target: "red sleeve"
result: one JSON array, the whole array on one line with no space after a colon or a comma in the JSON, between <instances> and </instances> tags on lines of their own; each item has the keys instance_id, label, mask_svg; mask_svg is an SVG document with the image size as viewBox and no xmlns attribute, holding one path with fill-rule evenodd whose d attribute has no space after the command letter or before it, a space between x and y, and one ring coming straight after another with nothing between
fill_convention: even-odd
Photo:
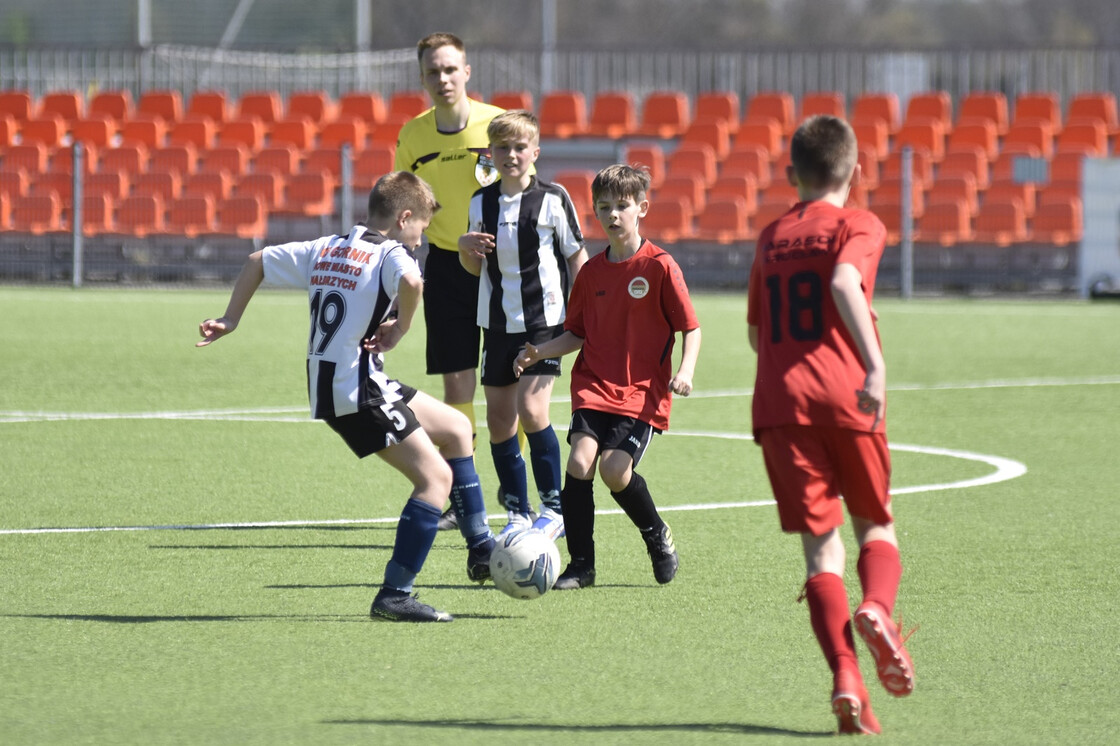
<instances>
[{"instance_id":1,"label":"red sleeve","mask_svg":"<svg viewBox=\"0 0 1120 746\"><path fill-rule=\"evenodd\" d=\"M885 245L886 237L886 229L880 219L869 211L859 211L851 215L846 222L846 235L836 259L836 264L845 263L855 266L863 278L874 277Z\"/></svg>"},{"instance_id":2,"label":"red sleeve","mask_svg":"<svg viewBox=\"0 0 1120 746\"><path fill-rule=\"evenodd\" d=\"M691 301L688 289L678 264L668 254L664 254L662 258L666 276L662 284L662 305L666 313L671 329L675 332L689 331L698 328L700 324Z\"/></svg>"}]
</instances>

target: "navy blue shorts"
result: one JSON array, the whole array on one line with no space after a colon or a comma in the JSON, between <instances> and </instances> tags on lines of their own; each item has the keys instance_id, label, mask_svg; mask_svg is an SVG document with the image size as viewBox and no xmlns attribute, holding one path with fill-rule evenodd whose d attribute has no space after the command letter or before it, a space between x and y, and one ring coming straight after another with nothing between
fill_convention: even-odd
<instances>
[{"instance_id":1,"label":"navy blue shorts","mask_svg":"<svg viewBox=\"0 0 1120 746\"><path fill-rule=\"evenodd\" d=\"M481 332L477 324L479 279L465 270L460 263L458 253L431 245L424 266L423 304L426 333L426 365L429 376L478 369Z\"/></svg>"}]
</instances>

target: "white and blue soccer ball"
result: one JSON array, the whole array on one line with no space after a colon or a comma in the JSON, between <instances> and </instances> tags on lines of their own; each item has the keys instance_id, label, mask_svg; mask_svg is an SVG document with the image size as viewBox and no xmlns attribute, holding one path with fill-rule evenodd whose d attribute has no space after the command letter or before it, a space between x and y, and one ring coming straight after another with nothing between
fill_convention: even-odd
<instances>
[{"instance_id":1,"label":"white and blue soccer ball","mask_svg":"<svg viewBox=\"0 0 1120 746\"><path fill-rule=\"evenodd\" d=\"M541 530L528 528L511 532L498 537L490 559L491 576L496 587L510 597L523 600L537 599L553 587L560 571L560 555L555 543Z\"/></svg>"}]
</instances>

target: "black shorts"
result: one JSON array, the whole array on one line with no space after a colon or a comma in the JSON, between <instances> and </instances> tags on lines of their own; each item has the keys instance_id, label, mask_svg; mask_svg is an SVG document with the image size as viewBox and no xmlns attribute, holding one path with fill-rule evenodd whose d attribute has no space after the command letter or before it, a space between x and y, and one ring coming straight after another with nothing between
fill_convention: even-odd
<instances>
[{"instance_id":1,"label":"black shorts","mask_svg":"<svg viewBox=\"0 0 1120 746\"><path fill-rule=\"evenodd\" d=\"M358 458L363 458L402 441L421 426L408 404L416 394L416 390L404 384L400 384L401 399L393 403L360 410L356 413L324 420L330 428L340 435Z\"/></svg>"},{"instance_id":2,"label":"black shorts","mask_svg":"<svg viewBox=\"0 0 1120 746\"><path fill-rule=\"evenodd\" d=\"M662 432L646 422L630 417L583 408L575 410L572 415L567 437L570 445L573 433L582 433L592 436L599 443L599 453L605 450L622 450L630 455L636 468L655 433Z\"/></svg>"},{"instance_id":3,"label":"black shorts","mask_svg":"<svg viewBox=\"0 0 1120 746\"><path fill-rule=\"evenodd\" d=\"M560 336L565 331L561 325L545 329L520 333L510 333L502 331L483 330L483 346L481 383L485 386L503 387L516 383L518 379L513 374L513 363L526 343L538 345ZM524 371L522 375L560 376L561 371L560 358L547 358L539 361Z\"/></svg>"},{"instance_id":4,"label":"black shorts","mask_svg":"<svg viewBox=\"0 0 1120 746\"><path fill-rule=\"evenodd\" d=\"M424 268L424 283L423 296L426 333L426 357L427 373L431 375L473 370L479 366L480 329L477 324L479 279L465 270L460 263L458 253L430 245Z\"/></svg>"}]
</instances>

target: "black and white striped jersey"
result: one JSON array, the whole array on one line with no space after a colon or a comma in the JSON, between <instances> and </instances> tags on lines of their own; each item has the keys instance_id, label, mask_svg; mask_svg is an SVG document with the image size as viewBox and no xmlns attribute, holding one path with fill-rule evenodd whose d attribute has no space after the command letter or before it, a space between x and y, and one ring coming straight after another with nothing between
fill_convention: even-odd
<instances>
[{"instance_id":1,"label":"black and white striped jersey","mask_svg":"<svg viewBox=\"0 0 1120 746\"><path fill-rule=\"evenodd\" d=\"M337 417L400 400L399 385L384 374L382 356L366 351L362 345L388 317L402 276L421 272L411 253L401 244L357 224L347 236L332 235L305 242L295 242L266 247L263 252L265 282L282 286L307 288L309 296L310 326L307 355L308 390L312 416L318 419Z\"/></svg>"},{"instance_id":2,"label":"black and white striped jersey","mask_svg":"<svg viewBox=\"0 0 1120 746\"><path fill-rule=\"evenodd\" d=\"M568 194L562 186L540 181L534 176L528 188L518 195L506 196L500 192L500 182L478 190L472 197L469 208L470 229L490 233L496 237L496 248L483 261L478 305L477 324L483 328L511 333L542 329L562 324L566 314L566 301L571 282L566 261L583 247L583 239L576 211Z\"/></svg>"}]
</instances>

